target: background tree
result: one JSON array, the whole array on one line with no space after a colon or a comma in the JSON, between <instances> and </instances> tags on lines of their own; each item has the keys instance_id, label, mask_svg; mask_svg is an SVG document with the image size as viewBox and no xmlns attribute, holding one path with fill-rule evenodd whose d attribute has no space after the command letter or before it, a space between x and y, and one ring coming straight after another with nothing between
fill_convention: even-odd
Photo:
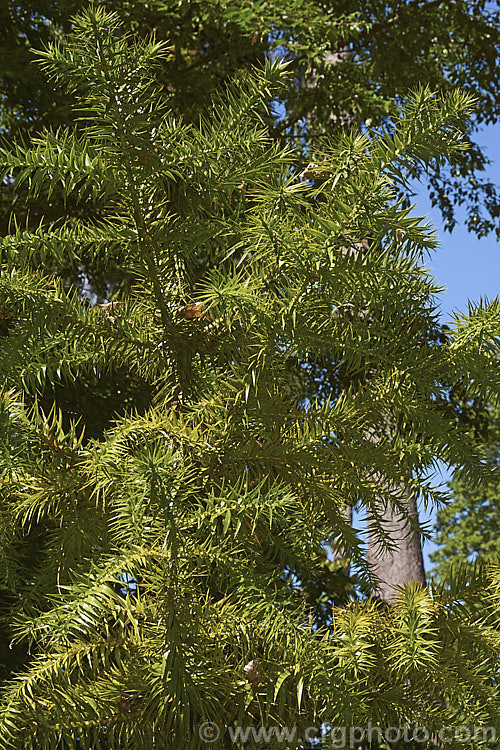
<instances>
[{"instance_id":1,"label":"background tree","mask_svg":"<svg viewBox=\"0 0 500 750\"><path fill-rule=\"evenodd\" d=\"M482 440L480 444L484 453L485 459L492 468L491 476L478 487L470 487L463 478L453 478L449 484L452 501L437 512L435 540L439 548L430 556L434 565L433 574L443 581L462 566L475 561L496 561L500 552L500 476L499 472L500 422L497 408L493 407L486 409L482 408L480 416L486 421L486 430L482 430ZM478 424L477 414L472 414L473 424Z\"/></svg>"}]
</instances>

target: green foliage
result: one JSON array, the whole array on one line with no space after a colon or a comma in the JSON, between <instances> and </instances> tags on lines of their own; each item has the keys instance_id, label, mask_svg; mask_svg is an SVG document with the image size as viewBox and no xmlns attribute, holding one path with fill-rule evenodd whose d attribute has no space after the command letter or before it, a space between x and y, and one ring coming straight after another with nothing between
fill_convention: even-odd
<instances>
[{"instance_id":1,"label":"green foliage","mask_svg":"<svg viewBox=\"0 0 500 750\"><path fill-rule=\"evenodd\" d=\"M0 168L46 207L35 229L19 220L2 242L0 369L5 386L0 403L1 464L0 569L6 593L2 627L30 653L22 671L4 681L0 712L0 745L15 748L198 748L200 721L310 726L326 720L338 725L407 722L435 727L498 722L498 694L492 679L500 645L496 623L500 574L494 567L483 576L492 623L464 605L468 587L453 595L408 586L392 609L355 595L337 605L335 584L320 603L314 589L330 578L324 546L342 544L366 590L373 584L363 556L361 537L345 519L346 504L368 510L383 544L391 544L381 523L380 486L410 486L429 503L440 498L428 479L437 459L456 465L472 483L484 477L483 457L439 403L451 383L471 375L480 393L498 390L498 305L478 307L437 347L441 331L434 304L435 284L420 262L437 240L398 197L403 174L464 152L460 127L472 113L473 99L460 91L439 96L421 88L392 115L386 132L324 137L305 173L296 150L278 145L266 124L268 104L287 81L287 67L275 61L227 83L191 123L177 116L175 97L157 83L158 59L169 53L164 44L125 33L117 17L97 7L76 18L74 35L41 54L45 71L74 94L80 119L75 127L43 130L27 146L1 147ZM328 359L349 375L330 400L304 400L289 373ZM65 276L67 267L86 268L87 261L114 284L111 300L93 306ZM96 408L107 410L102 422L78 411L77 402L63 400L68 388L93 387ZM108 387L120 377L126 392L110 425ZM56 194L60 204L95 208L53 221L50 204ZM257 680L245 678L245 664L260 663ZM401 428L392 436L384 427L389 412Z\"/></svg>"},{"instance_id":2,"label":"green foliage","mask_svg":"<svg viewBox=\"0 0 500 750\"><path fill-rule=\"evenodd\" d=\"M195 124L215 91L237 73L262 63L266 54L286 53L295 71L279 96L285 107L281 121L268 117L275 138L316 147L317 136L341 128L347 115L370 127L385 124L396 103L423 82L436 91L449 92L458 86L477 96L479 103L467 132L470 149L453 155L450 165L428 164L422 176L429 176L432 200L440 207L448 228L454 227L456 206L467 204L467 226L480 236L498 229L499 202L495 186L482 175L490 160L475 141L475 127L498 120L499 104L497 79L500 19L497 4L482 0L406 1L322 2L315 0L289 0L248 2L244 0L150 0L146 3L133 0L105 0L99 5L119 12L127 29L137 40L153 33L158 41L169 45L172 54L162 60L156 75L162 86L172 94L172 110ZM70 16L88 4L82 0L21 0L4 4L0 17L4 64L0 72L1 126L13 137L33 137L44 127L58 127L72 121L74 97L46 82L31 53L47 42L63 39L70 29ZM1 192L1 216L5 234L14 201L18 215L25 196L6 189ZM36 221L38 201L32 200L31 219ZM52 208L56 215L67 214L54 200Z\"/></svg>"},{"instance_id":3,"label":"green foliage","mask_svg":"<svg viewBox=\"0 0 500 750\"><path fill-rule=\"evenodd\" d=\"M486 460L491 467L491 476L478 487L471 487L462 479L453 479L450 483L451 502L439 510L437 515L436 540L439 546L432 556L432 560L435 564L435 575L443 580L460 564L465 565L476 559L484 561L496 561L500 552L498 529L500 525L500 476L498 472L500 436L500 425L497 408L490 407L485 413L488 419L487 430L481 442Z\"/></svg>"}]
</instances>

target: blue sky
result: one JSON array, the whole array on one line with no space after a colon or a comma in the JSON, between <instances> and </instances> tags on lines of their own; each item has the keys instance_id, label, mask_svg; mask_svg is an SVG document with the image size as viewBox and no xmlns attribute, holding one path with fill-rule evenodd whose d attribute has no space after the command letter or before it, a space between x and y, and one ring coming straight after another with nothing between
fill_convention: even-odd
<instances>
[{"instance_id":1,"label":"blue sky","mask_svg":"<svg viewBox=\"0 0 500 750\"><path fill-rule=\"evenodd\" d=\"M448 288L442 296L442 305L444 317L449 316L450 312L457 308L465 310L469 299L478 300L480 296L493 297L500 294L500 243L492 236L478 240L475 236L468 233L462 224L457 226L451 235L444 231L438 209L432 208L428 199L426 188L419 191L416 210L418 214L427 214L432 223L437 228L442 247L429 259L429 265L438 280ZM479 143L485 147L486 153L493 162L487 174L492 181L500 183L500 124L488 128L477 136Z\"/></svg>"},{"instance_id":2,"label":"blue sky","mask_svg":"<svg viewBox=\"0 0 500 750\"><path fill-rule=\"evenodd\" d=\"M466 312L469 299L476 302L481 297L492 298L500 294L500 243L492 236L478 240L475 236L468 233L462 224L457 226L452 234L445 232L438 209L431 207L427 194L427 190L423 187L418 193L415 213L419 215L427 215L432 224L436 227L441 243L440 247L427 263L440 284L447 288L441 296L442 315L444 320L449 320L452 312L458 309ZM485 147L486 154L493 162L487 174L492 181L500 185L500 124L484 130L476 136L478 142ZM427 570L430 566L428 556L434 547L433 543L427 543L424 547L424 556Z\"/></svg>"}]
</instances>

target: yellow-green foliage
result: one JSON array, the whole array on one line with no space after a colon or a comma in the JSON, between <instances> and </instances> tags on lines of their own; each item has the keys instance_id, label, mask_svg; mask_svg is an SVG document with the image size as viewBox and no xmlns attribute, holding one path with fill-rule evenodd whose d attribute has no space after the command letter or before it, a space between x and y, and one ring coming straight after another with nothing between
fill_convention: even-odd
<instances>
[{"instance_id":1,"label":"yellow-green foliage","mask_svg":"<svg viewBox=\"0 0 500 750\"><path fill-rule=\"evenodd\" d=\"M440 97L419 89L394 116L392 135L348 133L337 139L325 138L307 175L296 169L294 152L272 142L260 115L288 72L278 61L227 86L196 126L175 120L154 76L154 61L169 50L153 41L141 43L123 33L116 18L96 8L78 17L72 39L43 53L43 65L56 82L79 92L79 129L42 133L28 146L1 150L2 172L46 200L47 215L38 228L16 226L1 245L0 311L6 324L0 339L0 367L5 386L0 413L2 486L0 563L3 580L13 599L3 622L29 650L24 671L5 681L0 706L0 746L19 748L197 748L200 721L281 724L351 724L413 722L430 727L496 721L498 698L492 675L500 645L496 624L498 571L483 575L489 598L481 620L467 606L467 586L434 595L418 586L404 590L392 609L354 594L341 607L331 601L321 627L301 584L319 579L324 569L324 545L340 538L366 588L371 584L359 535L345 522L344 506L358 504L380 519L380 477L390 486L409 485L429 502L440 497L427 480L437 458L459 466L471 482L482 478L481 459L438 402L452 381L469 378L477 391L498 389L497 337L500 332L498 303L478 309L439 345L434 281L420 265L423 255L437 243L430 229L398 200L398 185L406 170L463 150L460 127L472 109L471 99L459 92ZM102 435L88 437L70 410L44 405L48 388L118 373L132 373L151 389L149 408L126 409ZM300 398L291 386L291 372L326 357L352 376L352 384L322 403ZM93 305L65 282L64 267L89 262L114 283L112 303ZM68 207L67 219L52 223L49 203L56 194ZM254 685L245 677L244 666L259 661L262 677ZM401 427L396 436L382 435L388 411Z\"/></svg>"}]
</instances>

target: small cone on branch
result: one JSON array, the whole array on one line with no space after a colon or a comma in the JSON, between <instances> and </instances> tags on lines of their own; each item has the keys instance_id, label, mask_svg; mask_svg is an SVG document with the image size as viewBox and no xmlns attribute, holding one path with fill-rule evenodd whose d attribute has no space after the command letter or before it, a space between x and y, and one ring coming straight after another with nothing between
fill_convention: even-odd
<instances>
[{"instance_id":1,"label":"small cone on branch","mask_svg":"<svg viewBox=\"0 0 500 750\"><path fill-rule=\"evenodd\" d=\"M245 665L243 670L247 680L252 686L256 686L262 679L264 675L259 661L255 659L256 660L252 660Z\"/></svg>"},{"instance_id":2,"label":"small cone on branch","mask_svg":"<svg viewBox=\"0 0 500 750\"><path fill-rule=\"evenodd\" d=\"M116 301L112 301L95 305L95 308L105 311L113 311L113 310L118 308L123 304L122 301L118 300Z\"/></svg>"},{"instance_id":3,"label":"small cone on branch","mask_svg":"<svg viewBox=\"0 0 500 750\"><path fill-rule=\"evenodd\" d=\"M211 318L208 314L204 305L202 304L192 303L182 307L179 311L180 315L185 319L191 320L196 319L203 318L211 322L213 322Z\"/></svg>"}]
</instances>

